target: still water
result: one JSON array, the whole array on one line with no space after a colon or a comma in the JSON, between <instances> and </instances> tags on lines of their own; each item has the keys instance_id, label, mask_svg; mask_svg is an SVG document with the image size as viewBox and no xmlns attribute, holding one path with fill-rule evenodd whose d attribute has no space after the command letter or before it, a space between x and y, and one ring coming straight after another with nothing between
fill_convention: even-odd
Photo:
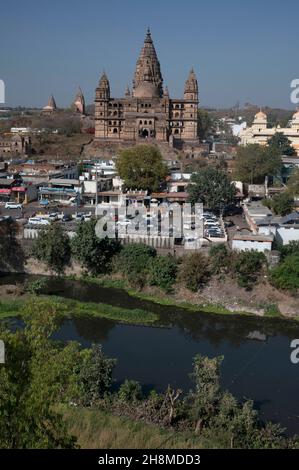
<instances>
[{"instance_id":1,"label":"still water","mask_svg":"<svg viewBox=\"0 0 299 470\"><path fill-rule=\"evenodd\" d=\"M65 321L56 333L55 338L65 341L76 340L86 347L93 343L102 343L106 355L118 360L114 375L117 383L127 378L138 380L146 391L154 387L159 390L165 389L168 384L188 390L191 385L189 377L192 367L192 359L197 353L212 356L224 355L222 370L222 384L240 399L244 397L253 399L263 418L279 422L287 428L289 433L299 433L299 365L292 364L290 360L290 344L292 340L299 337L299 323L277 319L250 317L217 315L186 311L181 308L157 305L151 302L133 298L123 291L75 281L65 281L50 279L47 293L85 301L100 302L127 308L139 308L157 313L160 320L153 326L139 326L122 324L104 319L88 318L78 318ZM0 283L23 282L24 276L5 276L0 279Z\"/></svg>"}]
</instances>

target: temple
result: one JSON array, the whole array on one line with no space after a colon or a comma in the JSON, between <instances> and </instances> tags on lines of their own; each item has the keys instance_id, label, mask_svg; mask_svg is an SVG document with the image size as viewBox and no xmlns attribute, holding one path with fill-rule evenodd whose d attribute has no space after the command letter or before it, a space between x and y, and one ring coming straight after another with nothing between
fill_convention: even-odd
<instances>
[{"instance_id":1,"label":"temple","mask_svg":"<svg viewBox=\"0 0 299 470\"><path fill-rule=\"evenodd\" d=\"M150 31L148 30L138 59L131 90L128 86L122 98L112 98L109 80L105 72L100 78L95 97L95 140L100 141L125 141L130 142L146 140L154 140L162 142L172 141L175 147L175 142L198 144L198 125L197 121L198 109L198 85L195 73L192 68L185 83L183 99L171 98L167 87L163 87L163 79L159 62Z\"/></svg>"}]
</instances>

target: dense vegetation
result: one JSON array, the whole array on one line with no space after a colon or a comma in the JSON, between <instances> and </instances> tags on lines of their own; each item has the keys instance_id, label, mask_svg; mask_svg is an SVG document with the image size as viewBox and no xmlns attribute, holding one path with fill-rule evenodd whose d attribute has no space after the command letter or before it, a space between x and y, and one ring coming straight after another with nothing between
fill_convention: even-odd
<instances>
[{"instance_id":1,"label":"dense vegetation","mask_svg":"<svg viewBox=\"0 0 299 470\"><path fill-rule=\"evenodd\" d=\"M46 264L53 271L59 273L69 264L70 254L72 252L74 259L78 260L86 270L88 274L95 275L114 272L119 274L133 287L141 288L147 285L153 285L170 292L176 282L195 292L207 283L212 276L224 274L236 279L241 287L249 289L254 285L260 275L266 272L266 259L264 255L255 251L243 252L229 252L227 247L221 244L210 249L209 257L201 252L195 252L191 254L187 254L180 258L158 255L154 248L141 244L131 244L122 246L117 242L108 238L100 239L95 234L95 221L79 223L76 235L70 243L65 236L55 237L56 230L60 236L60 229L49 227L41 232L36 242L33 254ZM45 247L44 251L40 247Z\"/></svg>"},{"instance_id":2,"label":"dense vegetation","mask_svg":"<svg viewBox=\"0 0 299 470\"><path fill-rule=\"evenodd\" d=\"M280 151L274 146L261 146L258 144L248 144L250 145L238 147L235 165L235 178L245 183L252 184L259 184L264 183L266 176L275 175L280 171L282 159Z\"/></svg>"},{"instance_id":3,"label":"dense vegetation","mask_svg":"<svg viewBox=\"0 0 299 470\"><path fill-rule=\"evenodd\" d=\"M185 438L196 440L198 448L208 444L212 447L245 448L294 448L298 446L298 438L287 439L279 425L260 421L251 401L238 402L231 393L220 388L220 368L223 357L211 359L198 355L194 358L192 375L193 387L187 394L170 386L161 394L153 390L145 395L140 385L135 381L127 380L116 389L113 385L113 370L116 364L114 359L106 357L100 345L95 345L88 349L82 349L76 341L64 344L49 339L60 323L60 311L50 303L34 299L28 304L24 315L25 329L12 331L2 328L1 334L6 346L6 364L0 366L0 447L5 448L70 448L78 446L75 437L70 434L68 426L73 430L74 422L70 425L71 417L77 415L77 420L85 420L88 415L90 422L101 413L119 416L130 420L157 427L158 435L165 430L170 438L177 431L183 442Z\"/></svg>"}]
</instances>

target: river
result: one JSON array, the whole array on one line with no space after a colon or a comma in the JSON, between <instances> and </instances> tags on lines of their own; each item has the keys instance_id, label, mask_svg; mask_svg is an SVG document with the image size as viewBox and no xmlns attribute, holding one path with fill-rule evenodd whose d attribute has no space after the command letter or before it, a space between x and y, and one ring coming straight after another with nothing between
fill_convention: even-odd
<instances>
[{"instance_id":1,"label":"river","mask_svg":"<svg viewBox=\"0 0 299 470\"><path fill-rule=\"evenodd\" d=\"M46 293L58 295L83 301L101 302L128 308L139 308L157 313L160 320L153 326L142 326L130 325L92 317L80 318L65 321L55 334L55 338L63 341L74 340L79 341L84 347L94 343L101 343L106 355L118 359L114 375L117 384L127 378L138 380L146 390L153 388L164 390L168 384L188 390L191 385L189 377L192 367L192 358L198 353L211 357L223 355L224 359L222 367L222 385L239 398L249 398L255 400L255 405L260 411L262 418L279 422L288 429L288 434L299 433L299 365L292 364L290 360L291 349L290 344L292 340L299 337L299 323L288 320L242 316L217 315L190 311L176 307L160 305L132 297L124 291L76 281L50 279ZM9 275L0 278L0 284L22 282L29 276Z\"/></svg>"}]
</instances>

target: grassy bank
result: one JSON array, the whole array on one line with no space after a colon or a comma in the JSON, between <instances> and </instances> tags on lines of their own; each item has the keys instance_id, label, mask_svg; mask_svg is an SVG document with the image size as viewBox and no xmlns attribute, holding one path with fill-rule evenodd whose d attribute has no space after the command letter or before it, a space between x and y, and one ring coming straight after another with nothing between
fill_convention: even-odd
<instances>
[{"instance_id":1,"label":"grassy bank","mask_svg":"<svg viewBox=\"0 0 299 470\"><path fill-rule=\"evenodd\" d=\"M186 433L171 431L164 431L156 426L144 424L140 422L133 421L126 418L114 416L105 412L99 410L82 408L62 408L64 419L67 423L69 432L78 439L78 443L81 448L90 448L107 449L111 448L120 449L169 449L174 448L181 449L202 448L203 446L199 439L190 434Z\"/></svg>"},{"instance_id":2,"label":"grassy bank","mask_svg":"<svg viewBox=\"0 0 299 470\"><path fill-rule=\"evenodd\" d=\"M13 317L20 316L24 304L25 303L19 300L1 300L0 303L0 319L3 319Z\"/></svg>"},{"instance_id":3,"label":"grassy bank","mask_svg":"<svg viewBox=\"0 0 299 470\"><path fill-rule=\"evenodd\" d=\"M102 303L82 302L54 296L39 296L41 297L27 296L28 301L34 298L39 302L45 301L56 309L60 313L62 317L68 318L89 316L107 319L125 323L136 324L153 324L158 320L158 316L151 312L139 309L128 309L117 307ZM26 307L26 301L16 300L4 300L0 302L0 318L21 317Z\"/></svg>"},{"instance_id":4,"label":"grassy bank","mask_svg":"<svg viewBox=\"0 0 299 470\"><path fill-rule=\"evenodd\" d=\"M107 277L96 277L86 276L80 277L72 276L66 278L73 280L77 280L88 283L93 283L108 288L113 288L125 290L130 296L143 300L152 302L160 305L171 306L185 309L194 312L200 312L227 315L244 315L255 316L255 314L250 312L236 310L232 311L223 306L224 305L210 303L194 304L186 302L178 302L169 296L169 294L161 292L161 295L154 294L150 294L137 290L133 289L127 284L125 280L119 279L114 279Z\"/></svg>"}]
</instances>

